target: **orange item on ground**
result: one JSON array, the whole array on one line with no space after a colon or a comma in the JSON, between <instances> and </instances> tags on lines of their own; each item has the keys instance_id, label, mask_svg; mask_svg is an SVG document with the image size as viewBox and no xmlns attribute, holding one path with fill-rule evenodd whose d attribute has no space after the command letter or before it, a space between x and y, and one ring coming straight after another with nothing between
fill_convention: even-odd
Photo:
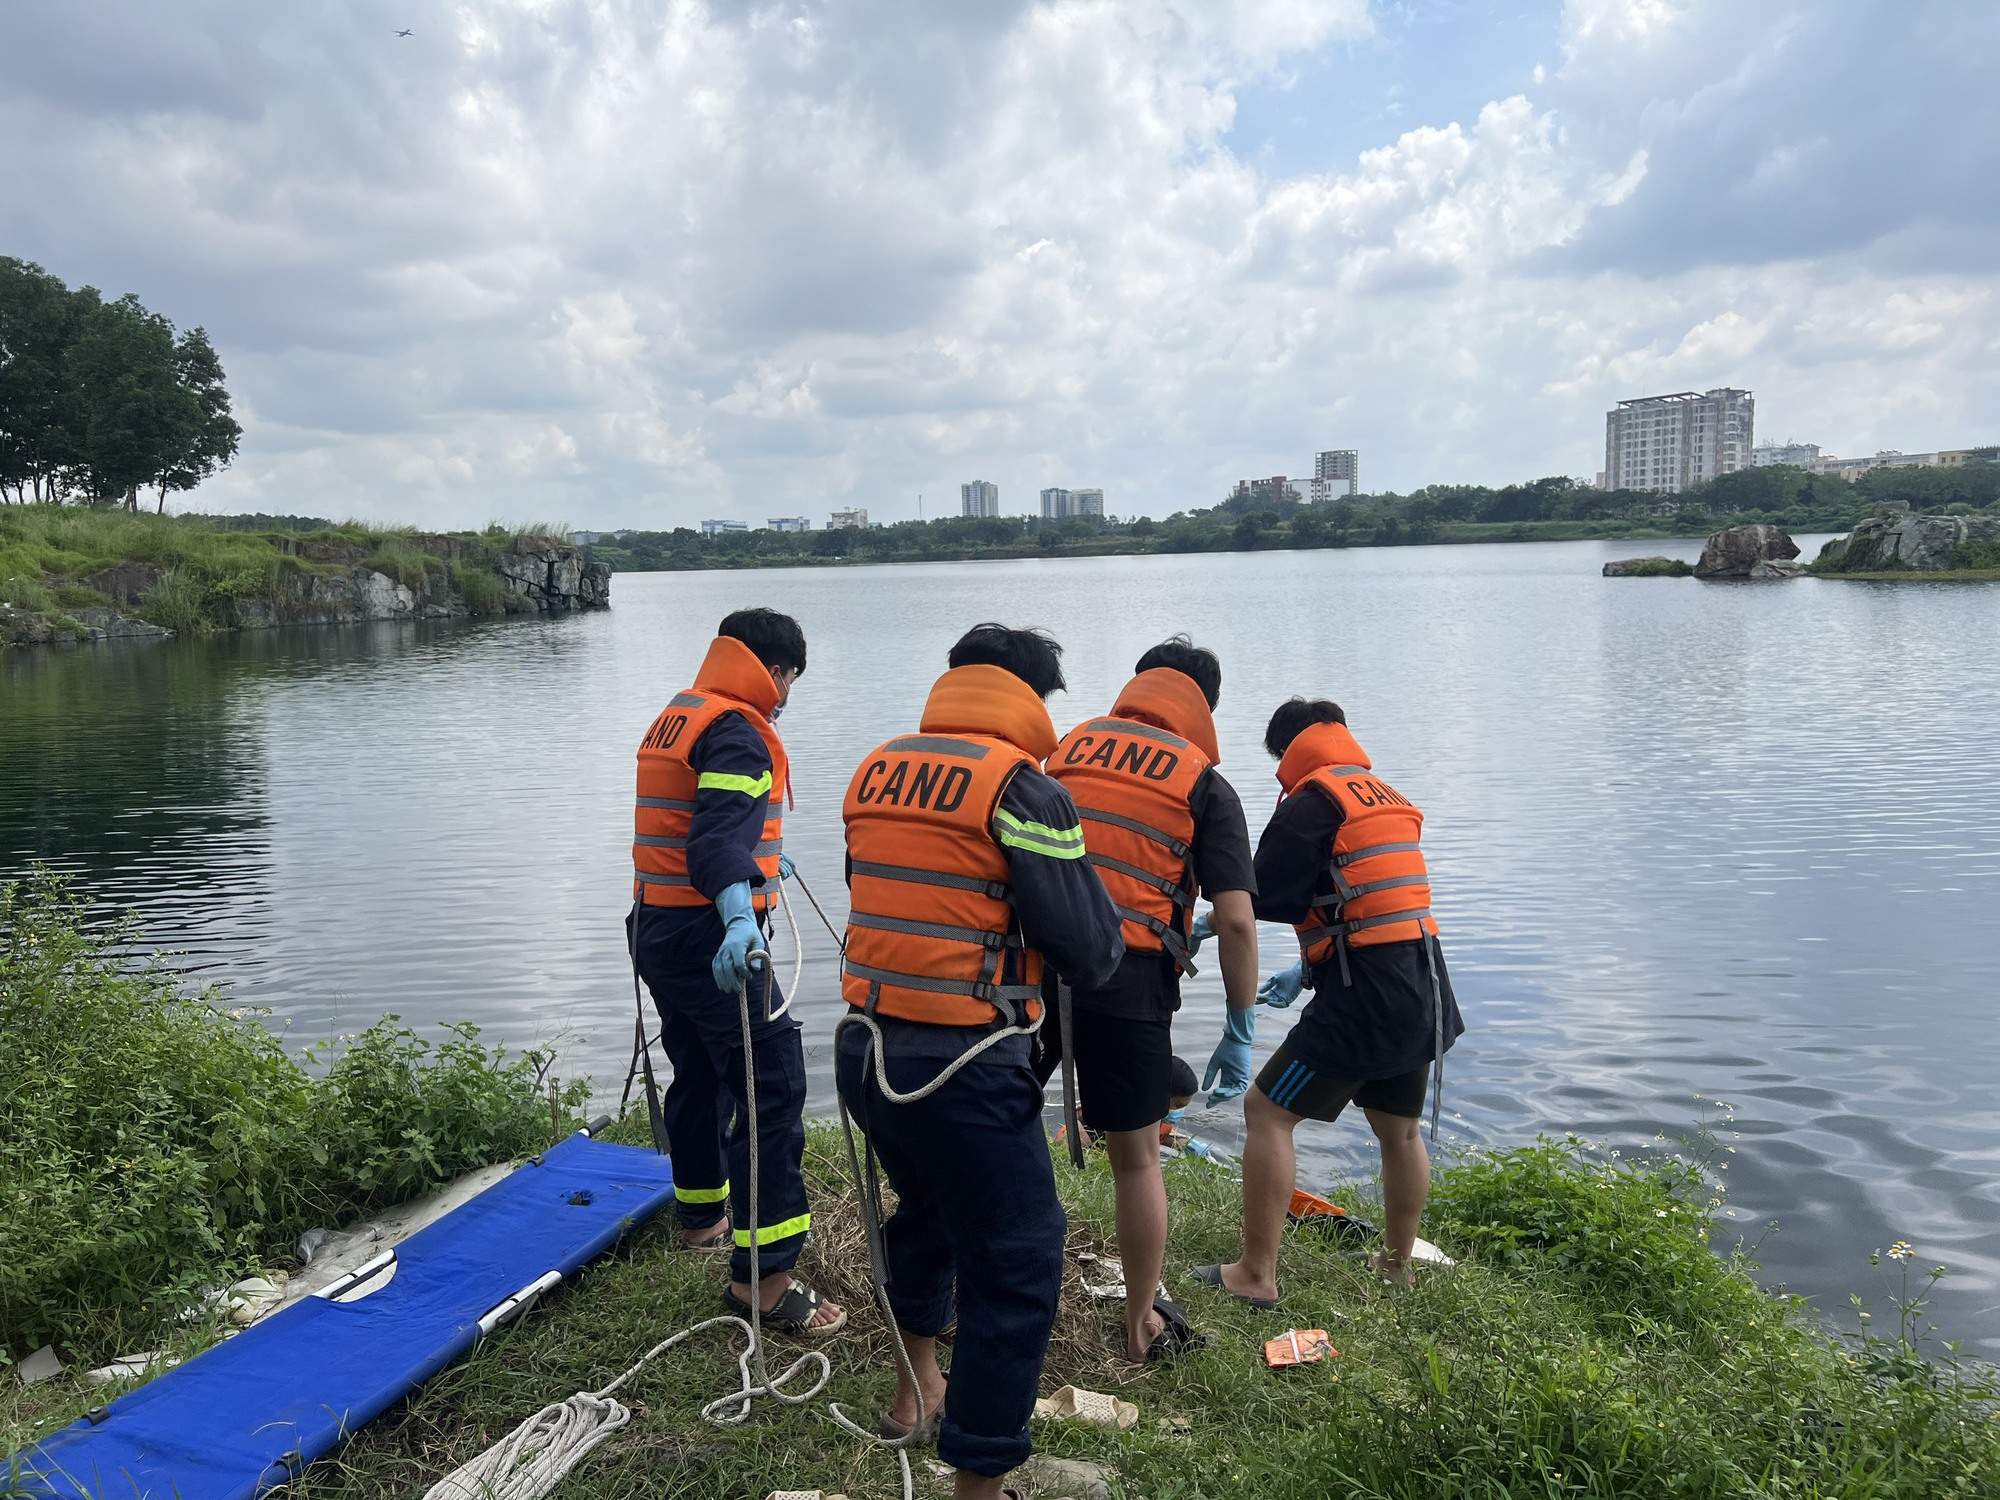
<instances>
[{"instance_id":1,"label":"orange item on ground","mask_svg":"<svg viewBox=\"0 0 2000 1500\"><path fill-rule=\"evenodd\" d=\"M1336 1357L1339 1351L1333 1347L1327 1331L1318 1329L1298 1330L1294 1329L1268 1341L1265 1346L1265 1359L1270 1368L1283 1369Z\"/></svg>"},{"instance_id":2,"label":"orange item on ground","mask_svg":"<svg viewBox=\"0 0 2000 1500\"><path fill-rule=\"evenodd\" d=\"M1347 1210L1329 1200L1301 1189L1294 1189L1288 1211L1292 1217L1299 1218L1318 1216L1328 1216L1347 1217Z\"/></svg>"}]
</instances>

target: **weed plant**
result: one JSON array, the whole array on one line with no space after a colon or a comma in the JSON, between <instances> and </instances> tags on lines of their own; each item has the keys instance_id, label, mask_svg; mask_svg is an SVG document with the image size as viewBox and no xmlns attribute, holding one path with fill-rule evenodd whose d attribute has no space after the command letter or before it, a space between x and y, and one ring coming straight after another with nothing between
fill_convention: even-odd
<instances>
[{"instance_id":1,"label":"weed plant","mask_svg":"<svg viewBox=\"0 0 2000 1500\"><path fill-rule=\"evenodd\" d=\"M128 929L90 930L79 899L62 880L43 870L0 887L0 1245L0 1347L18 1356L51 1341L72 1361L127 1353L157 1337L163 1323L247 1269L289 1259L300 1232L417 1195L481 1165L545 1148L552 1128L542 1058L486 1047L466 1025L435 1045L389 1017L354 1038L293 1058L253 1012L225 1009L218 991L189 992L164 962L134 959ZM558 1093L563 1119L582 1104L583 1084Z\"/></svg>"}]
</instances>

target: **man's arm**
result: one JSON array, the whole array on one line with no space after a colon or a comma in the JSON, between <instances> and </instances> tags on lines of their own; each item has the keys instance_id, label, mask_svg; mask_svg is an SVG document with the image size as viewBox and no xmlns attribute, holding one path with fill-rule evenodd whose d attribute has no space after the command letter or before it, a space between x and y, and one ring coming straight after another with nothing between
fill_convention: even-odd
<instances>
[{"instance_id":1,"label":"man's arm","mask_svg":"<svg viewBox=\"0 0 2000 1500\"><path fill-rule=\"evenodd\" d=\"M1258 887L1245 814L1235 788L1211 768L1197 781L1189 803L1194 819L1194 861L1201 892L1213 903L1209 923L1213 933L1228 1006L1244 1010L1256 1005L1259 976L1254 901Z\"/></svg>"},{"instance_id":2,"label":"man's arm","mask_svg":"<svg viewBox=\"0 0 2000 1500\"><path fill-rule=\"evenodd\" d=\"M699 779L687 850L689 877L696 890L711 901L726 887L745 882L757 887L763 880L753 854L761 839L769 798L783 789L773 788L771 755L755 729L739 713L731 712L719 716L695 743L688 758Z\"/></svg>"},{"instance_id":3,"label":"man's arm","mask_svg":"<svg viewBox=\"0 0 2000 1500\"><path fill-rule=\"evenodd\" d=\"M1326 796L1310 786L1280 802L1259 841L1254 864L1257 886L1254 914L1264 920L1294 924L1303 920L1313 905L1330 860L1333 840L1342 820L1340 809Z\"/></svg>"},{"instance_id":4,"label":"man's arm","mask_svg":"<svg viewBox=\"0 0 2000 1500\"><path fill-rule=\"evenodd\" d=\"M1034 767L1024 766L1005 786L991 826L1008 859L1015 906L1025 937L1072 987L1098 987L1110 982L1124 953L1120 918L1085 852L1083 834L1074 804L1058 783Z\"/></svg>"}]
</instances>

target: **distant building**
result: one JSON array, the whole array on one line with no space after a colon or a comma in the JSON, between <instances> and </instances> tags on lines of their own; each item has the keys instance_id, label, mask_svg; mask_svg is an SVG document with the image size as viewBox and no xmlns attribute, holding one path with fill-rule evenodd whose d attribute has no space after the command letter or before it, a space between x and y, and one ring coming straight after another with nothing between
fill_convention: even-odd
<instances>
[{"instance_id":1,"label":"distant building","mask_svg":"<svg viewBox=\"0 0 2000 1500\"><path fill-rule=\"evenodd\" d=\"M1939 466L1956 467L1978 464L1991 464L2000 463L2000 444L1957 450L1943 450L1938 455Z\"/></svg>"},{"instance_id":2,"label":"distant building","mask_svg":"<svg viewBox=\"0 0 2000 1500\"><path fill-rule=\"evenodd\" d=\"M966 517L996 517L1000 515L998 486L983 479L961 484L962 515Z\"/></svg>"},{"instance_id":3,"label":"distant building","mask_svg":"<svg viewBox=\"0 0 2000 1500\"><path fill-rule=\"evenodd\" d=\"M810 532L811 526L809 518L802 516L792 517L772 517L767 522L768 529L775 532Z\"/></svg>"},{"instance_id":4,"label":"distant building","mask_svg":"<svg viewBox=\"0 0 2000 1500\"><path fill-rule=\"evenodd\" d=\"M1102 489L1089 488L1070 491L1074 515L1081 516L1102 518L1104 514L1104 497Z\"/></svg>"},{"instance_id":5,"label":"distant building","mask_svg":"<svg viewBox=\"0 0 2000 1500\"><path fill-rule=\"evenodd\" d=\"M841 529L865 529L869 528L868 511L864 508L842 511L835 511L831 513L828 525L828 530Z\"/></svg>"},{"instance_id":6,"label":"distant building","mask_svg":"<svg viewBox=\"0 0 2000 1500\"><path fill-rule=\"evenodd\" d=\"M603 532L586 530L579 530L570 532L570 540L573 544L584 545L596 545L612 534Z\"/></svg>"},{"instance_id":7,"label":"distant building","mask_svg":"<svg viewBox=\"0 0 2000 1500\"><path fill-rule=\"evenodd\" d=\"M1674 494L1720 475L1751 467L1754 436L1754 397L1747 389L1719 388L1702 393L1687 392L1621 401L1606 416L1606 487Z\"/></svg>"},{"instance_id":8,"label":"distant building","mask_svg":"<svg viewBox=\"0 0 2000 1500\"><path fill-rule=\"evenodd\" d=\"M1808 465L1812 472L1838 476L1851 482L1874 469L1939 466L1946 456L1941 452L1905 453L1898 450L1881 450L1867 457L1841 458L1830 454L1821 456Z\"/></svg>"},{"instance_id":9,"label":"distant building","mask_svg":"<svg viewBox=\"0 0 2000 1500\"><path fill-rule=\"evenodd\" d=\"M748 532L749 528L748 523L740 521L723 519L708 519L701 523L702 534L711 536L726 533Z\"/></svg>"},{"instance_id":10,"label":"distant building","mask_svg":"<svg viewBox=\"0 0 2000 1500\"><path fill-rule=\"evenodd\" d=\"M1809 468L1821 458L1821 450L1818 444L1785 442L1757 444L1752 451L1752 467L1759 467L1783 465Z\"/></svg>"},{"instance_id":11,"label":"distant building","mask_svg":"<svg viewBox=\"0 0 2000 1500\"><path fill-rule=\"evenodd\" d=\"M1309 483L1309 498L1315 502L1342 496L1353 496L1358 493L1358 450L1327 450L1316 454L1314 474Z\"/></svg>"},{"instance_id":12,"label":"distant building","mask_svg":"<svg viewBox=\"0 0 2000 1500\"><path fill-rule=\"evenodd\" d=\"M1278 475L1267 478L1239 480L1226 503L1228 509L1241 513L1248 513L1263 510L1282 510L1287 503L1297 503L1299 495L1286 476Z\"/></svg>"}]
</instances>

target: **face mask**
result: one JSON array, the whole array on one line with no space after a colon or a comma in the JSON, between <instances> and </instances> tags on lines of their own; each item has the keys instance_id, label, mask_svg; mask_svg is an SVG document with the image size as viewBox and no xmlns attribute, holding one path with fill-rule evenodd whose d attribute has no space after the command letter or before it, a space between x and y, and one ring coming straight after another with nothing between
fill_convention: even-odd
<instances>
[{"instance_id":1,"label":"face mask","mask_svg":"<svg viewBox=\"0 0 2000 1500\"><path fill-rule=\"evenodd\" d=\"M1165 1119L1168 1123L1179 1123L1186 1113L1186 1105L1180 1108L1171 1110L1166 1114Z\"/></svg>"},{"instance_id":2,"label":"face mask","mask_svg":"<svg viewBox=\"0 0 2000 1500\"><path fill-rule=\"evenodd\" d=\"M777 722L782 716L783 712L783 705L773 707L769 713L768 720L773 723Z\"/></svg>"}]
</instances>

